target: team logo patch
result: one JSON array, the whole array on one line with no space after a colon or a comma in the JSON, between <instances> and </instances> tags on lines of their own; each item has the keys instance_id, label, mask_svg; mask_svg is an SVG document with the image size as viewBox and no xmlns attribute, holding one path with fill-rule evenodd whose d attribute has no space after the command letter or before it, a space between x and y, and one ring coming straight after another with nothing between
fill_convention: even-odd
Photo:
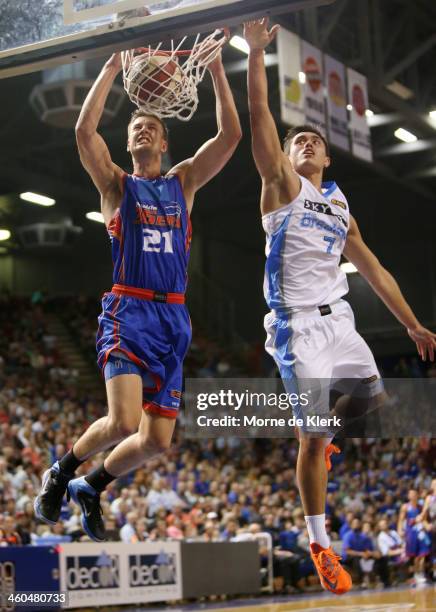
<instances>
[{"instance_id":1,"label":"team logo patch","mask_svg":"<svg viewBox=\"0 0 436 612\"><path fill-rule=\"evenodd\" d=\"M340 201L336 199L331 199L331 202L336 205L339 206L345 210L347 210L347 206L346 203Z\"/></svg>"},{"instance_id":2,"label":"team logo patch","mask_svg":"<svg viewBox=\"0 0 436 612\"><path fill-rule=\"evenodd\" d=\"M315 202L305 199L304 204L304 208L315 212L332 216L339 220L345 227L349 227L348 226L346 219L340 215L334 213L331 208L327 203Z\"/></svg>"},{"instance_id":3,"label":"team logo patch","mask_svg":"<svg viewBox=\"0 0 436 612\"><path fill-rule=\"evenodd\" d=\"M374 375L370 377L362 380L362 384L369 384L376 381L378 379L377 375Z\"/></svg>"},{"instance_id":4,"label":"team logo patch","mask_svg":"<svg viewBox=\"0 0 436 612\"><path fill-rule=\"evenodd\" d=\"M170 396L177 399L181 399L182 394L181 393L180 391L176 390L171 390L170 392Z\"/></svg>"}]
</instances>

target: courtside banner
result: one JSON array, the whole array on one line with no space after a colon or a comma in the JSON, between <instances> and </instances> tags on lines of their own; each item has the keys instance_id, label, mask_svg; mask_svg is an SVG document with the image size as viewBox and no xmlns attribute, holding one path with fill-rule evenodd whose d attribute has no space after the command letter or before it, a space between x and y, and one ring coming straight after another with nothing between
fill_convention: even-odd
<instances>
[{"instance_id":1,"label":"courtside banner","mask_svg":"<svg viewBox=\"0 0 436 612\"><path fill-rule=\"evenodd\" d=\"M0 546L0 612L12 612L17 609L31 611L51 610L61 608L56 603L66 599L60 594L58 571L58 556L55 548L47 546L42 547L26 546ZM52 600L51 605L43 605L51 597L47 594L52 594ZM19 605L25 601L25 608Z\"/></svg>"},{"instance_id":2,"label":"courtside banner","mask_svg":"<svg viewBox=\"0 0 436 612\"><path fill-rule=\"evenodd\" d=\"M331 143L345 150L350 151L348 127L347 104L347 96L345 78L345 65L328 55L324 55L325 84L327 91L327 113L328 135Z\"/></svg>"},{"instance_id":3,"label":"courtside banner","mask_svg":"<svg viewBox=\"0 0 436 612\"><path fill-rule=\"evenodd\" d=\"M127 550L128 592L127 602L147 602L177 600L182 598L182 574L180 542L146 542L126 546Z\"/></svg>"},{"instance_id":4,"label":"courtside banner","mask_svg":"<svg viewBox=\"0 0 436 612\"><path fill-rule=\"evenodd\" d=\"M324 88L323 62L322 53L320 50L305 41L301 40L301 71L305 74L304 93L304 104L305 118L306 122L319 126L324 133L326 130L326 118Z\"/></svg>"},{"instance_id":5,"label":"courtside banner","mask_svg":"<svg viewBox=\"0 0 436 612\"><path fill-rule=\"evenodd\" d=\"M130 544L106 543L90 543L68 544L62 546L59 559L60 567L60 590L68 593L68 608L96 606L117 605L163 601L182 598L182 583L180 542L149 542Z\"/></svg>"},{"instance_id":6,"label":"courtside banner","mask_svg":"<svg viewBox=\"0 0 436 612\"><path fill-rule=\"evenodd\" d=\"M367 121L366 112L368 105L367 78L363 75L350 68L347 68L348 94L348 101L352 108L350 112L350 129L352 152L355 156L368 161L372 161L373 157L370 136L370 129Z\"/></svg>"},{"instance_id":7,"label":"courtside banner","mask_svg":"<svg viewBox=\"0 0 436 612\"><path fill-rule=\"evenodd\" d=\"M419 378L381 379L375 374L369 378L339 379L319 379L237 378L186 379L185 383L183 423L185 437L198 439L223 438L288 438L297 436L297 429L315 437L369 438L426 437L436 437L436 385L431 378Z\"/></svg>"},{"instance_id":8,"label":"courtside banner","mask_svg":"<svg viewBox=\"0 0 436 612\"><path fill-rule=\"evenodd\" d=\"M303 88L299 79L299 74L301 70L300 43L299 37L295 34L284 29L281 29L278 34L278 40L277 44L278 52L281 106L281 117L283 122L292 125L297 125L303 123L305 118L304 107L304 99Z\"/></svg>"}]
</instances>

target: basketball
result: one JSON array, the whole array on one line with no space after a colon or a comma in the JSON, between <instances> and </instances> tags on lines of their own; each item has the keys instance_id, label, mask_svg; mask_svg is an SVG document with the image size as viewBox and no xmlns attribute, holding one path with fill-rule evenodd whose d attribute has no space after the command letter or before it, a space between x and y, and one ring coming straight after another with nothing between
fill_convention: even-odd
<instances>
[{"instance_id":1,"label":"basketball","mask_svg":"<svg viewBox=\"0 0 436 612\"><path fill-rule=\"evenodd\" d=\"M165 54L161 55L157 54L151 57L147 54L135 56L132 61L129 74L129 93L136 97L142 103L153 103L159 98L171 98L175 96L179 88L182 81L183 73L181 68L177 61Z\"/></svg>"}]
</instances>

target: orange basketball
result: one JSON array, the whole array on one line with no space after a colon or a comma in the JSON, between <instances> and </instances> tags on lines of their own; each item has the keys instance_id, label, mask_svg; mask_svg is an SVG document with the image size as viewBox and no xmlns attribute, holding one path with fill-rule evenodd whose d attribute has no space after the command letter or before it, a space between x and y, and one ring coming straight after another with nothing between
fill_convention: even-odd
<instances>
[{"instance_id":1,"label":"orange basketball","mask_svg":"<svg viewBox=\"0 0 436 612\"><path fill-rule=\"evenodd\" d=\"M133 58L129 73L129 92L133 93L142 103L151 103L160 97L164 97L173 96L181 81L182 77L182 71L177 61L165 54L157 54L151 57L146 54L138 55Z\"/></svg>"}]
</instances>

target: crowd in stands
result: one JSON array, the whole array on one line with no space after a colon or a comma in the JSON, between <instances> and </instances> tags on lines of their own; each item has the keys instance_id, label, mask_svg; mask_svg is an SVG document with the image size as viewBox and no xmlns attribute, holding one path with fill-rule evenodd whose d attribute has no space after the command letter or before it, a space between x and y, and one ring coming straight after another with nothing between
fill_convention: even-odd
<instances>
[{"instance_id":1,"label":"crowd in stands","mask_svg":"<svg viewBox=\"0 0 436 612\"><path fill-rule=\"evenodd\" d=\"M277 589L287 591L306 589L314 572L310 559L308 537L296 483L297 441L281 439L220 439L195 441L184 439L182 426L176 430L174 445L166 454L151 460L146 468L112 483L102 495L102 507L109 539L132 543L159 540L228 541L268 533L274 548L274 567ZM40 486L43 471L70 448L73 442L90 423L106 412L103 382L100 391L84 391L76 382L77 374L68 367L50 330L47 313L68 318L71 330L85 352L93 350L98 310L93 300L73 298L47 304L22 298L2 297L0 301L0 497L0 546L51 544L65 540L80 541L87 539L81 528L79 510L65 502L59 524L51 526L36 521L33 512L33 500ZM398 523L401 507L414 489L420 505L429 493L436 465L436 440L428 438L405 438L400 440L352 439L340 441L343 453L333 456L333 469L330 473L326 511L328 528L334 549L343 556L363 586L374 580L388 586L394 580L408 580L415 569L406 563L404 535ZM258 363L253 354L237 355L197 332L187 360L187 371L189 376L230 376L250 372L250 364ZM431 578L431 538L435 539L436 527L426 516L422 523L430 545L426 557L427 578ZM86 473L100 462L100 456L83 463L76 474ZM405 361L410 370L415 367L410 359ZM434 368L428 370L427 375L436 377ZM392 573L392 566L405 570Z\"/></svg>"}]
</instances>

